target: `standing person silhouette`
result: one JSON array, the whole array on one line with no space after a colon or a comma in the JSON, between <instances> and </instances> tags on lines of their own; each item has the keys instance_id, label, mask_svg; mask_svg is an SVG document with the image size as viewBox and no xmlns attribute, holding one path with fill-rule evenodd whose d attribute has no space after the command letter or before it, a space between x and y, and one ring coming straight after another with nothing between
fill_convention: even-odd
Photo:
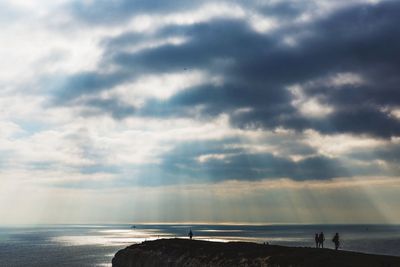
<instances>
[{"instance_id":1,"label":"standing person silhouette","mask_svg":"<svg viewBox=\"0 0 400 267\"><path fill-rule=\"evenodd\" d=\"M189 233L188 234L189 237L191 241L192 240L193 234L192 230L190 229Z\"/></svg>"},{"instance_id":2,"label":"standing person silhouette","mask_svg":"<svg viewBox=\"0 0 400 267\"><path fill-rule=\"evenodd\" d=\"M335 250L339 250L338 249L340 245L339 235L340 234L336 233L332 240L332 241L335 245Z\"/></svg>"},{"instance_id":3,"label":"standing person silhouette","mask_svg":"<svg viewBox=\"0 0 400 267\"><path fill-rule=\"evenodd\" d=\"M324 243L325 239L324 234L322 231L319 236L319 241L321 248L324 248Z\"/></svg>"},{"instance_id":4,"label":"standing person silhouette","mask_svg":"<svg viewBox=\"0 0 400 267\"><path fill-rule=\"evenodd\" d=\"M319 246L319 236L317 232L315 235L315 243L317 249Z\"/></svg>"}]
</instances>

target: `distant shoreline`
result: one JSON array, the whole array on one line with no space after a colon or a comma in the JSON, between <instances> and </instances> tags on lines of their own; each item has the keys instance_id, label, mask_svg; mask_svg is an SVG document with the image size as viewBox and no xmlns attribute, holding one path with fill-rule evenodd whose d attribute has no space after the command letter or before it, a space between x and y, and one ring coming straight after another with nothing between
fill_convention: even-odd
<instances>
[{"instance_id":1,"label":"distant shoreline","mask_svg":"<svg viewBox=\"0 0 400 267\"><path fill-rule=\"evenodd\" d=\"M311 267L315 266L334 267L342 266L351 267L393 267L400 266L400 257L392 256L369 254L365 253L326 249L320 249L305 247L289 247L273 245L266 245L248 242L217 242L182 239L160 239L153 241L149 241L132 245L117 252L112 261L112 267L159 266L191 266L195 267L199 266L262 266L287 267L291 266L302 267Z\"/></svg>"}]
</instances>

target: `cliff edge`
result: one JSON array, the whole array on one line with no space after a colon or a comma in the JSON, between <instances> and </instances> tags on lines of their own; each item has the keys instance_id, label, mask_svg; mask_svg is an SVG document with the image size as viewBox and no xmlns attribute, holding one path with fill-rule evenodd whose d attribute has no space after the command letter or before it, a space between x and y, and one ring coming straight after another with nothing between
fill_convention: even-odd
<instances>
[{"instance_id":1,"label":"cliff edge","mask_svg":"<svg viewBox=\"0 0 400 267\"><path fill-rule=\"evenodd\" d=\"M376 255L344 251L336 251L328 249L322 249L295 247L288 247L241 242L232 242L226 243L181 239L160 239L155 241L150 241L139 244L132 245L117 252L112 261L112 267L133 267L180 266L191 267L210 266L217 267L222 266L226 267L237 266L293 267L400 267L400 257Z\"/></svg>"}]
</instances>

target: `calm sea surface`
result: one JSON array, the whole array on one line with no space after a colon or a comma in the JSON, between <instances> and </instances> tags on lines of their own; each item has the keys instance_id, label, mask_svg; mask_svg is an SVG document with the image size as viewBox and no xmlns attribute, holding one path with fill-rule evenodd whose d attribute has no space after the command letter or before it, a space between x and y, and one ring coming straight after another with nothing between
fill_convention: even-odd
<instances>
[{"instance_id":1,"label":"calm sea surface","mask_svg":"<svg viewBox=\"0 0 400 267\"><path fill-rule=\"evenodd\" d=\"M272 244L291 246L314 246L314 232L324 231L326 239L325 246L329 248L333 247L331 240L335 232L339 232L342 240L342 248L348 250L379 254L394 255L400 256L400 225L268 225L264 226L244 225L183 225L179 224L157 225L137 224L134 229L131 225L66 225L31 227L0 227L0 266L38 266L42 267L51 266L111 266L111 259L118 250L134 243L160 238L175 237L186 237L188 231L191 227L197 239L220 241L239 241L268 242Z\"/></svg>"}]
</instances>

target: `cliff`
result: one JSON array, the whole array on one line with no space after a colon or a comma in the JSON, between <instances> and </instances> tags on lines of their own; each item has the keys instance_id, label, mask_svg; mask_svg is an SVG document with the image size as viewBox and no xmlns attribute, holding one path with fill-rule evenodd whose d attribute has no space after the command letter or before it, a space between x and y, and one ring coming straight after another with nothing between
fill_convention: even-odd
<instances>
[{"instance_id":1,"label":"cliff","mask_svg":"<svg viewBox=\"0 0 400 267\"><path fill-rule=\"evenodd\" d=\"M162 239L154 241L150 241L139 244L132 245L117 252L112 261L112 267L130 267L183 266L187 267L208 266L224 266L228 267L235 266L254 266L277 267L347 267L400 267L400 257L367 254L344 251L336 251L328 249L322 249L295 247L288 247L241 242L235 242L225 243L180 239Z\"/></svg>"}]
</instances>

